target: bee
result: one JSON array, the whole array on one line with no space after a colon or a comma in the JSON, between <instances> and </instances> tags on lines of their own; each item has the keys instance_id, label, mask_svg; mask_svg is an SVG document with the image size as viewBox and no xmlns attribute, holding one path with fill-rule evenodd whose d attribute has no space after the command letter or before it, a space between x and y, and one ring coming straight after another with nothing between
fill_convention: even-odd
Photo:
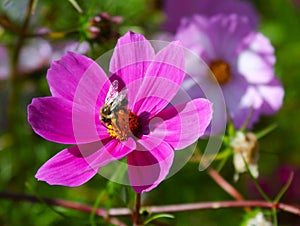
<instances>
[{"instance_id":1,"label":"bee","mask_svg":"<svg viewBox=\"0 0 300 226\"><path fill-rule=\"evenodd\" d=\"M127 93L127 89L123 89L123 90L119 92L118 90L119 86L118 80L114 80L111 85L107 94L104 105L101 107L100 112L100 118L103 122L107 123L111 123L112 119L116 118L116 113L122 109L126 109L128 102L126 98Z\"/></svg>"}]
</instances>

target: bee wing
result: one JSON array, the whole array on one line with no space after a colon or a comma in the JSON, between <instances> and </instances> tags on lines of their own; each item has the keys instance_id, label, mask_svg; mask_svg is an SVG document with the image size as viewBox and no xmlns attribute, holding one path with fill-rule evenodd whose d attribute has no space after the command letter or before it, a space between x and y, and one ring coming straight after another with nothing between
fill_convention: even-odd
<instances>
[{"instance_id":1,"label":"bee wing","mask_svg":"<svg viewBox=\"0 0 300 226\"><path fill-rule=\"evenodd\" d=\"M119 93L118 94L118 95L114 100L111 105L111 109L112 111L118 106L119 106L126 97L127 93L128 90L126 88L124 89Z\"/></svg>"},{"instance_id":2,"label":"bee wing","mask_svg":"<svg viewBox=\"0 0 300 226\"><path fill-rule=\"evenodd\" d=\"M111 85L107 94L105 102L107 104L111 104L114 100L114 99L118 97L119 92L118 91L118 80L114 80Z\"/></svg>"}]
</instances>

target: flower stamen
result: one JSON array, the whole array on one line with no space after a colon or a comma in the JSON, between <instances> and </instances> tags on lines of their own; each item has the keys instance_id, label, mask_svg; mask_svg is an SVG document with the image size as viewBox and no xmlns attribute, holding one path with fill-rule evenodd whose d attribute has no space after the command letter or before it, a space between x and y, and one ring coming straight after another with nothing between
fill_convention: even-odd
<instances>
[{"instance_id":1,"label":"flower stamen","mask_svg":"<svg viewBox=\"0 0 300 226\"><path fill-rule=\"evenodd\" d=\"M215 77L217 81L220 85L225 84L231 79L231 72L230 65L224 61L222 60L215 60L210 63L209 67Z\"/></svg>"},{"instance_id":2,"label":"flower stamen","mask_svg":"<svg viewBox=\"0 0 300 226\"><path fill-rule=\"evenodd\" d=\"M129 136L138 132L140 125L139 121L139 117L134 113L130 111L125 108L122 108L114 112L114 115L109 122L106 122L107 131L110 136L111 137L121 141L127 140Z\"/></svg>"}]
</instances>

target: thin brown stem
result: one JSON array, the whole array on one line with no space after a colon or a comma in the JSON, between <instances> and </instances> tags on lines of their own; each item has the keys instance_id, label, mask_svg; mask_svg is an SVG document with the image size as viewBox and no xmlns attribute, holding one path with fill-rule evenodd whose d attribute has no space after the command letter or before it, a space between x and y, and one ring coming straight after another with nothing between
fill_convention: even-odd
<instances>
[{"instance_id":1,"label":"thin brown stem","mask_svg":"<svg viewBox=\"0 0 300 226\"><path fill-rule=\"evenodd\" d=\"M17 201L25 201L35 203L45 203L50 205L64 207L64 208L76 210L81 212L92 213L93 211L93 207L91 206L78 203L65 200L56 199L42 198L38 198L34 196L22 194L9 193L5 192L0 192L0 198L3 199L7 199ZM108 212L104 209L98 208L95 213L98 216L106 219L111 223L120 226L125 226L127 225L120 221L116 218L112 217L107 218L107 216ZM125 209L120 208L117 212L121 215L129 215L127 209L123 208Z\"/></svg>"},{"instance_id":2,"label":"thin brown stem","mask_svg":"<svg viewBox=\"0 0 300 226\"><path fill-rule=\"evenodd\" d=\"M244 200L243 196L228 182L215 170L213 168L209 167L208 169L207 167L207 171L210 177L225 191L234 198L234 199L239 201Z\"/></svg>"},{"instance_id":3,"label":"thin brown stem","mask_svg":"<svg viewBox=\"0 0 300 226\"><path fill-rule=\"evenodd\" d=\"M135 208L135 209L133 217L134 222L134 226L138 226L141 225L140 219L140 215L141 201L141 195L140 193L136 193Z\"/></svg>"},{"instance_id":4,"label":"thin brown stem","mask_svg":"<svg viewBox=\"0 0 300 226\"><path fill-rule=\"evenodd\" d=\"M1 14L0 17L0 26L4 28L6 31L10 31L10 32L18 34L22 32L21 31L20 27L12 23L11 21L6 14Z\"/></svg>"},{"instance_id":5,"label":"thin brown stem","mask_svg":"<svg viewBox=\"0 0 300 226\"><path fill-rule=\"evenodd\" d=\"M260 200L244 200L240 201L231 201L209 202L194 203L182 204L169 205L161 206L153 206L143 207L153 214L170 212L177 212L196 211L206 209L236 208L241 207L258 207L272 209L277 209L293 214L300 216L300 206L283 203L271 203L266 201ZM82 204L75 202L57 199L43 198L39 199L34 196L22 194L18 194L5 192L0 192L0 199L5 199L17 201L26 201L30 202L39 203L43 202L51 205L58 206L79 211L84 212L90 213L94 210L92 206ZM95 211L97 216L104 217L111 216L110 220L113 224L112 220L118 220L111 217L122 216L129 216L133 213L127 208L112 208L107 212L104 208L99 208Z\"/></svg>"},{"instance_id":6,"label":"thin brown stem","mask_svg":"<svg viewBox=\"0 0 300 226\"><path fill-rule=\"evenodd\" d=\"M208 174L222 189L235 199L235 200L240 201L244 200L243 196L227 181L222 177L220 173L215 170L211 167L210 167L205 163L207 162L203 160L201 159L204 157L200 154L200 150L196 150L194 157L197 161L198 162L202 161L202 164L206 164L206 166Z\"/></svg>"}]
</instances>

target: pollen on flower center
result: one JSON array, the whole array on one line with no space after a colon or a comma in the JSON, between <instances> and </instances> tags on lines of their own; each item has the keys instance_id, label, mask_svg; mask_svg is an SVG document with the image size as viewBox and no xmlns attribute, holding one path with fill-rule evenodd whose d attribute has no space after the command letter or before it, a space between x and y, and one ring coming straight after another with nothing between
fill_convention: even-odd
<instances>
[{"instance_id":1,"label":"pollen on flower center","mask_svg":"<svg viewBox=\"0 0 300 226\"><path fill-rule=\"evenodd\" d=\"M107 131L111 137L121 141L127 140L129 136L138 132L140 125L139 121L139 117L134 113L132 111L125 109L127 108L122 108L115 111L114 110L114 115L111 119L110 121L106 122Z\"/></svg>"},{"instance_id":2,"label":"pollen on flower center","mask_svg":"<svg viewBox=\"0 0 300 226\"><path fill-rule=\"evenodd\" d=\"M230 65L224 61L222 60L215 60L210 63L209 67L215 77L217 81L220 85L225 84L230 81L231 76L231 72Z\"/></svg>"}]
</instances>

